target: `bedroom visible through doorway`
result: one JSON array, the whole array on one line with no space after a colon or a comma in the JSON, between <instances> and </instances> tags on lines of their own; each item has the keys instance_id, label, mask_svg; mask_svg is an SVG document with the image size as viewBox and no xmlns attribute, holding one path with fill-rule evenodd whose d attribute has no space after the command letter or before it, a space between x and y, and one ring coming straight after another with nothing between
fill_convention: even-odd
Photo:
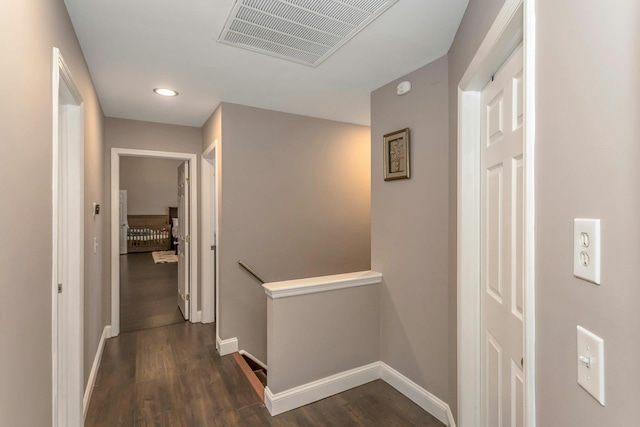
<instances>
[{"instance_id":1,"label":"bedroom visible through doorway","mask_svg":"<svg viewBox=\"0 0 640 427\"><path fill-rule=\"evenodd\" d=\"M177 234L178 222L178 198L179 188L178 170L185 162L179 159L169 159L145 157L122 156L120 160L119 210L120 242L120 330L124 332L165 326L185 321L176 301L176 294L179 276Z\"/></svg>"}]
</instances>

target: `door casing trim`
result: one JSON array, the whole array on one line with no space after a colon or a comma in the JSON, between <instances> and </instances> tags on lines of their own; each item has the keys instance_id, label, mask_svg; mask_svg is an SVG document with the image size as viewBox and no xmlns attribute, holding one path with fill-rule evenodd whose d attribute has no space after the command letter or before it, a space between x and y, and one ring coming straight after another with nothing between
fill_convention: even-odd
<instances>
[{"instance_id":1,"label":"door casing trim","mask_svg":"<svg viewBox=\"0 0 640 427\"><path fill-rule=\"evenodd\" d=\"M190 185L190 229L189 233L191 246L189 291L190 299L189 304L190 322L194 323L199 321L197 314L198 300L198 212L198 173L197 154L121 148L113 147L111 151L111 216L110 220L111 242L111 336L116 337L120 332L120 282L119 227L118 215L120 180L120 157L140 157L185 160L189 162L191 180Z\"/></svg>"},{"instance_id":2,"label":"door casing trim","mask_svg":"<svg viewBox=\"0 0 640 427\"><path fill-rule=\"evenodd\" d=\"M83 378L84 316L84 122L84 102L60 50L53 47L52 79L52 273L51 291L52 299L52 422L52 426L80 425L82 421ZM62 84L66 87L74 103L61 110L60 89ZM58 264L59 244L62 240L64 255L61 272ZM59 219L66 225L63 235L59 235ZM59 309L59 295L64 305L63 309ZM58 293L58 283L62 283L62 293ZM64 127L60 129L60 119L64 120ZM64 213L61 219L59 215L61 207ZM59 187L59 179L66 189Z\"/></svg>"},{"instance_id":3,"label":"door casing trim","mask_svg":"<svg viewBox=\"0 0 640 427\"><path fill-rule=\"evenodd\" d=\"M524 288L525 426L532 427L536 425L535 416L535 223L534 158L535 130L535 0L506 0L504 4L458 85L458 144L457 167L457 323L458 425L462 427L481 426L480 353L480 216L480 94L485 84L519 44L523 42L524 56L524 162L525 166L524 189L524 222L525 226L524 247Z\"/></svg>"}]
</instances>

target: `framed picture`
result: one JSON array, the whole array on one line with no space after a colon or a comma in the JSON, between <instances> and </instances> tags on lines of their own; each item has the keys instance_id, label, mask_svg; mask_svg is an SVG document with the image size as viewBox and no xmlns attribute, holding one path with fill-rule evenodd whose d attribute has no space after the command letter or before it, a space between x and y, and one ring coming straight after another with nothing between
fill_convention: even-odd
<instances>
[{"instance_id":1,"label":"framed picture","mask_svg":"<svg viewBox=\"0 0 640 427\"><path fill-rule=\"evenodd\" d=\"M399 179L405 179L410 178L410 166L409 133L409 129L408 128L384 135L384 181Z\"/></svg>"}]
</instances>

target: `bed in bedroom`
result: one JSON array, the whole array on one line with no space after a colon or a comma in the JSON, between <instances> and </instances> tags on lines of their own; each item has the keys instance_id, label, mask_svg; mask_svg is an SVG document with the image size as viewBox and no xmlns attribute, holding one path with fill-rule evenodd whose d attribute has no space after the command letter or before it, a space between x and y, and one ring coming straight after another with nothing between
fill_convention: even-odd
<instances>
[{"instance_id":1,"label":"bed in bedroom","mask_svg":"<svg viewBox=\"0 0 640 427\"><path fill-rule=\"evenodd\" d=\"M162 251L170 250L172 245L171 228L169 215L128 215L127 248L128 253Z\"/></svg>"}]
</instances>

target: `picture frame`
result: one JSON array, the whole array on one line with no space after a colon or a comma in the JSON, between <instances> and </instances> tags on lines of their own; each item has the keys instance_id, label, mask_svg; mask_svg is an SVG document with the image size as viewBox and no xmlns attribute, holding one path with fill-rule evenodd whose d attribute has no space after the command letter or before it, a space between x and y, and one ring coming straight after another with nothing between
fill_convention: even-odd
<instances>
[{"instance_id":1,"label":"picture frame","mask_svg":"<svg viewBox=\"0 0 640 427\"><path fill-rule=\"evenodd\" d=\"M384 157L384 180L387 181L401 179L406 179L410 178L410 149L409 128L407 128L384 135L383 139Z\"/></svg>"}]
</instances>

